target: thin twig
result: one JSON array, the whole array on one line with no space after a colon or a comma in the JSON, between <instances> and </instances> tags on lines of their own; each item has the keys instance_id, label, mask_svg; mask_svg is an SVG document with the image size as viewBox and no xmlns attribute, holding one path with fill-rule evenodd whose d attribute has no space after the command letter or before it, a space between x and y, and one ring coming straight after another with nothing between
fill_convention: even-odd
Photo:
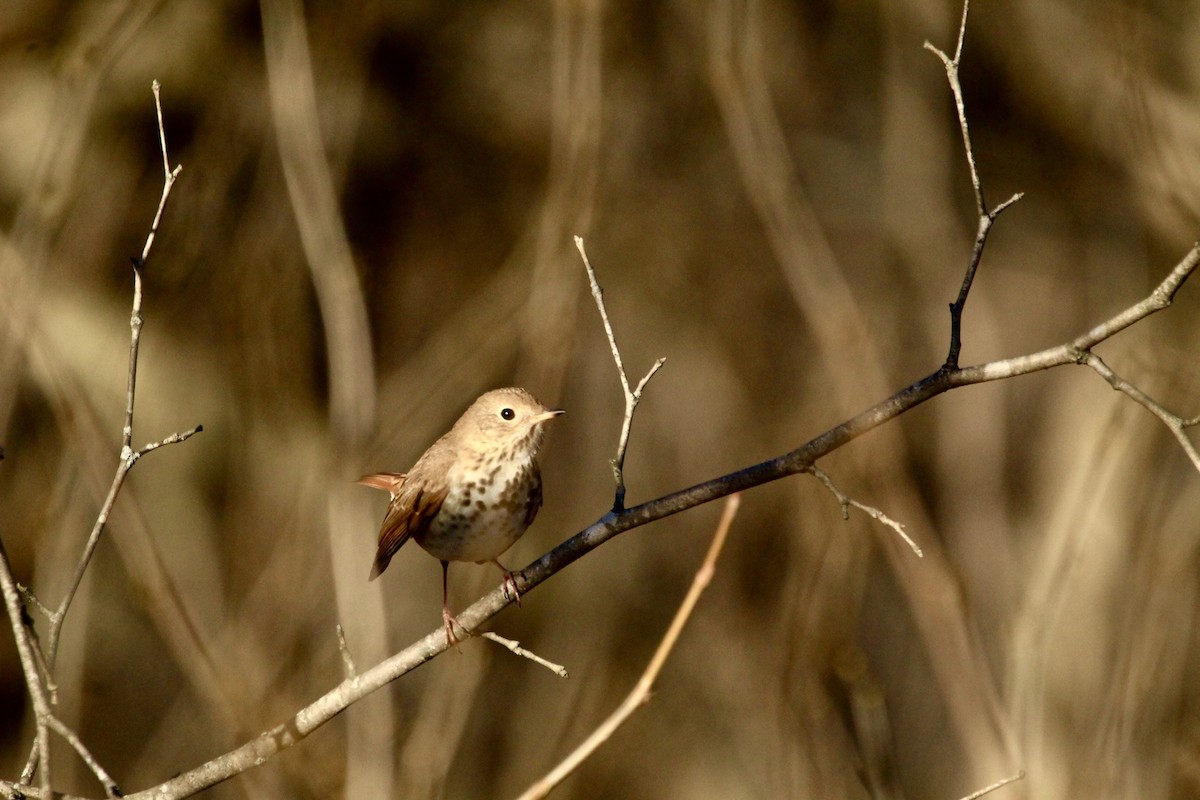
<instances>
[{"instance_id":1,"label":"thin twig","mask_svg":"<svg viewBox=\"0 0 1200 800\"><path fill-rule=\"evenodd\" d=\"M521 795L519 800L536 800L544 797L571 774L605 742L639 708L647 702L658 675L674 647L683 628L689 619L701 595L711 582L717 561L740 503L740 494L733 494L728 499L708 551L682 603L652 658L634 688L616 710L603 722L568 756Z\"/></svg>"},{"instance_id":2,"label":"thin twig","mask_svg":"<svg viewBox=\"0 0 1200 800\"><path fill-rule=\"evenodd\" d=\"M121 792L117 784L103 768L83 743L77 734L55 716L50 714L47 721L49 726L69 743L80 757L91 770L103 787L108 797L121 797Z\"/></svg>"},{"instance_id":3,"label":"thin twig","mask_svg":"<svg viewBox=\"0 0 1200 800\"><path fill-rule=\"evenodd\" d=\"M31 606L48 619L52 618L53 614L52 610L43 604L29 588L22 584L17 583L17 588L24 602L27 606Z\"/></svg>"},{"instance_id":4,"label":"thin twig","mask_svg":"<svg viewBox=\"0 0 1200 800\"><path fill-rule=\"evenodd\" d=\"M147 260L154 242L171 189L182 170L182 165L177 165L172 169L169 163L160 94L161 84L155 79L152 83L152 91L154 95L164 173L164 184L160 202L152 222L151 229L142 249L140 261L136 266L140 268Z\"/></svg>"},{"instance_id":5,"label":"thin twig","mask_svg":"<svg viewBox=\"0 0 1200 800\"><path fill-rule=\"evenodd\" d=\"M141 456L160 447L184 441L202 430L202 425L151 443L136 451L132 447L138 357L143 319L141 312L143 296L142 270L150 254L172 188L182 169L181 165L170 168L160 96L160 85L156 79L152 84L164 171L164 186L149 231L140 255L131 259L133 263L134 285L130 324L131 334L129 354L125 413L120 454L112 482L60 603L49 616L49 628L40 661L45 672L48 686L54 687L52 676L63 624L99 542L119 493L130 470ZM30 782L40 762L44 785L49 788L49 766L45 758L45 748L39 739L32 750L22 773L22 783ZM35 700L35 715L39 716L38 735L41 739L47 723L42 717Z\"/></svg>"},{"instance_id":6,"label":"thin twig","mask_svg":"<svg viewBox=\"0 0 1200 800\"><path fill-rule=\"evenodd\" d=\"M971 794L960 799L962 800L975 800L997 789L1014 782L1024 779L1026 773L1022 770L1015 774L1001 780Z\"/></svg>"},{"instance_id":7,"label":"thin twig","mask_svg":"<svg viewBox=\"0 0 1200 800\"><path fill-rule=\"evenodd\" d=\"M58 688L53 676L50 666L47 662L45 653L41 645L40 639L32 619L26 618L24 622L32 646L32 652L47 693L50 705L58 705Z\"/></svg>"},{"instance_id":8,"label":"thin twig","mask_svg":"<svg viewBox=\"0 0 1200 800\"><path fill-rule=\"evenodd\" d=\"M506 648L516 655L526 658L546 668L564 679L570 678L566 668L561 665L551 662L520 646L519 642L505 638L491 631L480 634L483 638L488 639Z\"/></svg>"},{"instance_id":9,"label":"thin twig","mask_svg":"<svg viewBox=\"0 0 1200 800\"><path fill-rule=\"evenodd\" d=\"M164 446L181 443L204 430L202 425L198 425L186 431L173 433L161 440L149 443L145 445L140 449L134 452L132 457L136 462L136 459L152 451Z\"/></svg>"},{"instance_id":10,"label":"thin twig","mask_svg":"<svg viewBox=\"0 0 1200 800\"><path fill-rule=\"evenodd\" d=\"M1113 389L1123 393L1155 415L1170 431L1180 444L1193 466L1200 472L1200 453L1186 433L1186 429L1196 424L1197 419L1184 419L1168 410L1138 387L1120 376L1113 370L1094 352L1088 350L1079 352L1079 361L1095 371L1108 382Z\"/></svg>"},{"instance_id":11,"label":"thin twig","mask_svg":"<svg viewBox=\"0 0 1200 800\"><path fill-rule=\"evenodd\" d=\"M143 296L142 269L149 257L172 188L182 169L181 165L171 168L169 164L160 95L160 84L156 79L152 84L161 150L163 155L164 183L159 203L140 256L134 260L134 288L130 324L131 331L125 417L122 434L121 455L109 490L65 594L55 612L51 623L47 646L47 659L52 666L55 659L62 623L90 562L127 474L141 455L162 445L180 442L201 431L201 425L183 434L176 434L134 452L132 445L138 357L143 319L141 313Z\"/></svg>"},{"instance_id":12,"label":"thin twig","mask_svg":"<svg viewBox=\"0 0 1200 800\"><path fill-rule=\"evenodd\" d=\"M975 196L978 216L978 228L972 252L960 291L955 301L950 304L951 324L950 345L944 368L948 370L957 369L961 345L961 322L963 310L979 265L991 226L999 215L1022 197L1022 193L1015 194L992 210L987 209L983 186L978 173L967 121L964 98L959 76L959 67L964 43L969 7L969 0L964 1L959 33L953 58L926 40L923 46L942 61L955 102L958 119L971 181Z\"/></svg>"},{"instance_id":13,"label":"thin twig","mask_svg":"<svg viewBox=\"0 0 1200 800\"><path fill-rule=\"evenodd\" d=\"M975 193L977 211L982 218L988 214L982 185L978 175L965 112L965 102L958 75L965 36L969 7L969 0L964 0L962 16L954 56L951 57L928 41L924 42L924 48L935 54L943 63L954 98L966 157L968 164L972 185Z\"/></svg>"},{"instance_id":14,"label":"thin twig","mask_svg":"<svg viewBox=\"0 0 1200 800\"><path fill-rule=\"evenodd\" d=\"M56 705L58 701L57 688L36 628L32 619L28 618L28 608L32 606L49 620L53 621L53 612L44 605L29 588L19 583L15 583L22 600L22 620L32 646L31 651L47 692L50 705Z\"/></svg>"},{"instance_id":15,"label":"thin twig","mask_svg":"<svg viewBox=\"0 0 1200 800\"><path fill-rule=\"evenodd\" d=\"M905 531L903 524L899 523L878 509L861 503L848 496L837 487L826 473L814 464L805 471L813 475L831 491L841 506L843 519L848 519L848 508L853 507L859 509L875 520L893 529L918 557L923 557L923 551Z\"/></svg>"},{"instance_id":16,"label":"thin twig","mask_svg":"<svg viewBox=\"0 0 1200 800\"><path fill-rule=\"evenodd\" d=\"M624 501L626 491L623 470L624 461L629 439L633 417L645 386L652 377L665 363L666 358L659 358L639 382L635 388L631 390L630 385L608 316L603 298L603 292L584 247L584 242L581 236L575 235L574 240L588 274L591 291L597 305L610 345L613 358L618 370L625 401L625 411L616 456L611 463L616 484L613 512L620 515L625 509Z\"/></svg>"},{"instance_id":17,"label":"thin twig","mask_svg":"<svg viewBox=\"0 0 1200 800\"><path fill-rule=\"evenodd\" d=\"M41 679L38 657L34 653L36 646L30 639L28 619L13 574L8 556L2 540L0 540L0 588L13 632L24 677L35 715L35 735L31 760L35 758L43 764L40 779L40 786L44 795L49 797L50 789L48 718L52 715ZM22 773L21 782L26 784L32 782L34 771L28 767Z\"/></svg>"}]
</instances>

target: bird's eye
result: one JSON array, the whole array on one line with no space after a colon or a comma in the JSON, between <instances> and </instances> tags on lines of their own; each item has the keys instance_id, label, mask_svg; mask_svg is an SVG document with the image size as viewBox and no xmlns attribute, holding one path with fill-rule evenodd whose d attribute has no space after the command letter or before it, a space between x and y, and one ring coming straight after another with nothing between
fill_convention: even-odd
<instances>
[{"instance_id":1,"label":"bird's eye","mask_svg":"<svg viewBox=\"0 0 1200 800\"><path fill-rule=\"evenodd\" d=\"M515 416L515 412L512 408L504 407L500 412L500 416L505 420L513 420Z\"/></svg>"}]
</instances>

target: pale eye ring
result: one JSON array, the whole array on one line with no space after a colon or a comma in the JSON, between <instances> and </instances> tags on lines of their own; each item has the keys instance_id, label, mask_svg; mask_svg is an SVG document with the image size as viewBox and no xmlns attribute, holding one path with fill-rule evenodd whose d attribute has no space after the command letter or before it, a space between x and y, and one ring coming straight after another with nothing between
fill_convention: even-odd
<instances>
[{"instance_id":1,"label":"pale eye ring","mask_svg":"<svg viewBox=\"0 0 1200 800\"><path fill-rule=\"evenodd\" d=\"M515 417L515 413L513 409L508 407L505 407L499 412L502 419L509 421L513 420Z\"/></svg>"}]
</instances>

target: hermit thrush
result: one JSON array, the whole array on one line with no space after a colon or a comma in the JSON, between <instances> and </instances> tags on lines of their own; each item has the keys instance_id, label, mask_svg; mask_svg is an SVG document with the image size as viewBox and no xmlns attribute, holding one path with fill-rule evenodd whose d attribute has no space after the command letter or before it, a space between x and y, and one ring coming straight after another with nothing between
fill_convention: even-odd
<instances>
[{"instance_id":1,"label":"hermit thrush","mask_svg":"<svg viewBox=\"0 0 1200 800\"><path fill-rule=\"evenodd\" d=\"M411 538L441 561L443 573L443 620L448 642L457 641L452 625L458 623L448 609L447 574L449 561L493 562L505 573L505 585L519 601L514 578L496 559L518 540L533 521L542 503L542 487L537 457L544 433L542 424L564 412L547 408L522 388L502 388L485 393L472 404L449 431L428 448L407 473L380 473L363 476L358 483L390 492L392 498L380 530L378 548L369 579L376 579L387 567L394 554Z\"/></svg>"}]
</instances>

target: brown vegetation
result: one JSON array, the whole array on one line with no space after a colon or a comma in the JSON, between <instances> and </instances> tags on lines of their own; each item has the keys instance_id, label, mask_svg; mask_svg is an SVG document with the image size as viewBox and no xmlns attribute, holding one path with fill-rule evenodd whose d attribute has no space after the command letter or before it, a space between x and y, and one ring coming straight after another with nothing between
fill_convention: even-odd
<instances>
[{"instance_id":1,"label":"brown vegetation","mask_svg":"<svg viewBox=\"0 0 1200 800\"><path fill-rule=\"evenodd\" d=\"M640 405L625 466L628 506L788 451L938 367L976 228L974 204L943 66L921 43L953 49L958 2L432 3L254 3L86 1L13 7L0 22L0 532L17 576L50 605L62 595L110 481L121 438L133 254L140 251L163 182L149 82L160 79L171 161L184 166L148 265L134 447L203 422L204 434L149 456L131 473L65 627L56 669L59 713L127 792L167 780L275 725L343 678L337 622L360 669L439 627L440 569L422 553L400 553L383 579L367 584L383 498L351 482L365 472L403 469L485 389L514 383L565 409L544 454L545 508L504 562L522 566L608 511L624 400L571 235L585 235L632 380L665 356ZM842 491L900 521L928 555L919 562L886 526L840 508L818 480L799 476L747 492L715 576L644 708L555 797L958 797L1023 768L1029 777L991 796L1184 798L1200 795L1197 624L1200 477L1159 421L1086 369L1065 369L950 391L820 461ZM995 225L963 318L963 366L1058 345L1146 296L1200 236L1200 77L1193 66L1200 10L1161 2L1022 1L973 7L961 73L978 166L990 203L1025 192ZM300 745L210 792L210 797L515 797L587 735L625 696L660 641L702 557L721 508L715 503L626 534L560 573L488 625L570 670L566 681L485 641L470 641L354 706ZM1196 285L1185 286L1174 307L1097 348L1109 365L1182 415L1200 413ZM0 779L15 779L28 756L33 723L15 647L0 635ZM55 740L55 789L98 797L94 776ZM494 567L457 566L450 604L459 609L499 583Z\"/></svg>"}]
</instances>

